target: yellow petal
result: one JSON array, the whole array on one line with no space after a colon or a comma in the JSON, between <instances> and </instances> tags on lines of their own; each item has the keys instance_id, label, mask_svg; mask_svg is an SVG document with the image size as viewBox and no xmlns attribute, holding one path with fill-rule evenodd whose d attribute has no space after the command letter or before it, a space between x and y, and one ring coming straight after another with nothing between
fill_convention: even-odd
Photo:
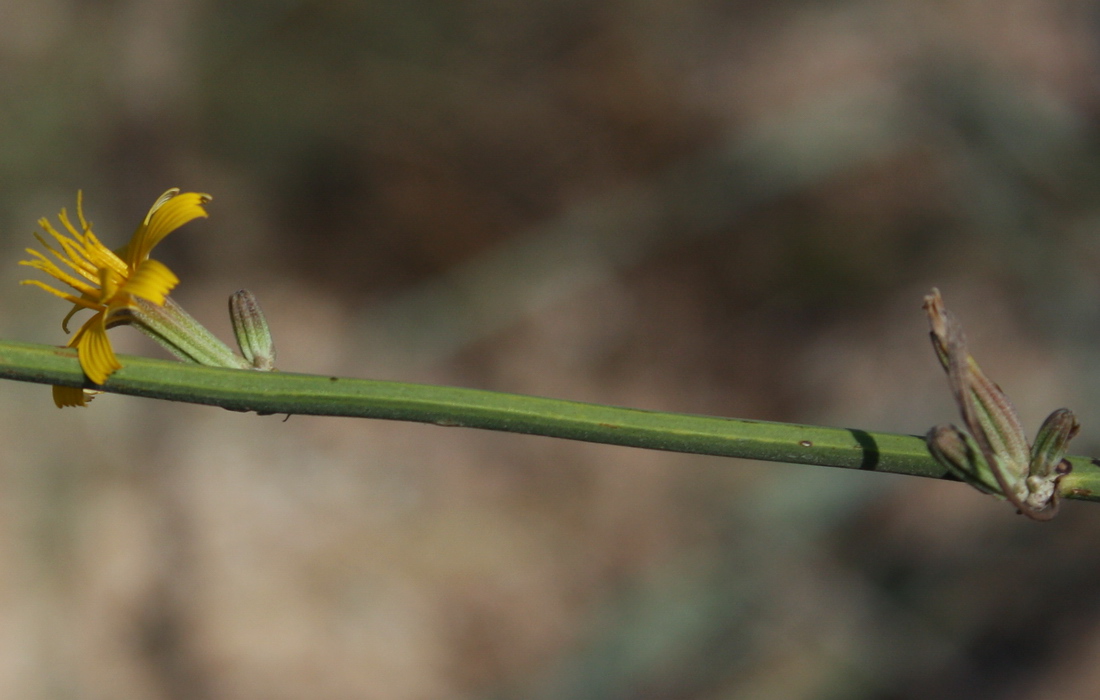
<instances>
[{"instance_id":1,"label":"yellow petal","mask_svg":"<svg viewBox=\"0 0 1100 700\"><path fill-rule=\"evenodd\" d=\"M92 231L88 230L85 235L86 243L84 251L89 262L98 269L108 268L120 275L124 276L128 270L126 262L117 254L102 244Z\"/></svg>"},{"instance_id":2,"label":"yellow petal","mask_svg":"<svg viewBox=\"0 0 1100 700\"><path fill-rule=\"evenodd\" d=\"M110 376L121 367L108 338L105 325L105 312L99 312L86 322L69 341L69 346L77 348L80 364L89 380L96 384L103 384Z\"/></svg>"},{"instance_id":3,"label":"yellow petal","mask_svg":"<svg viewBox=\"0 0 1100 700\"><path fill-rule=\"evenodd\" d=\"M100 287L98 299L102 302L108 304L117 297L119 291L122 285L126 281L124 276L119 275L109 268L99 268L99 285Z\"/></svg>"},{"instance_id":4,"label":"yellow petal","mask_svg":"<svg viewBox=\"0 0 1100 700\"><path fill-rule=\"evenodd\" d=\"M134 234L129 244L122 253L131 269L143 260L147 259L150 252L163 238L176 229L197 218L204 218L209 216L202 206L212 200L211 195L190 192L169 196L172 190L168 191L154 205L144 221Z\"/></svg>"},{"instance_id":5,"label":"yellow petal","mask_svg":"<svg viewBox=\"0 0 1100 700\"><path fill-rule=\"evenodd\" d=\"M87 283L65 272L54 263L37 251L27 248L27 252L36 259L21 261L17 264L28 266L40 270L84 294L93 295L97 290Z\"/></svg>"},{"instance_id":6,"label":"yellow petal","mask_svg":"<svg viewBox=\"0 0 1100 700\"><path fill-rule=\"evenodd\" d=\"M86 297L77 297L71 294L56 289L38 280L22 280L18 284L36 286L46 291L81 307L99 310L105 307L103 304L96 303L94 299L90 299ZM98 289L93 291L98 293Z\"/></svg>"},{"instance_id":7,"label":"yellow petal","mask_svg":"<svg viewBox=\"0 0 1100 700\"><path fill-rule=\"evenodd\" d=\"M144 299L158 305L163 305L167 294L178 284L179 279L168 267L156 260L146 259L140 263L127 280L119 287L119 292Z\"/></svg>"},{"instance_id":8,"label":"yellow petal","mask_svg":"<svg viewBox=\"0 0 1100 700\"><path fill-rule=\"evenodd\" d=\"M148 226L153 215L168 201L180 193L180 188L170 188L160 195L151 207L143 221L143 225Z\"/></svg>"},{"instance_id":9,"label":"yellow petal","mask_svg":"<svg viewBox=\"0 0 1100 700\"><path fill-rule=\"evenodd\" d=\"M60 261L89 280L93 279L95 266L87 260L83 245L63 237L55 231L48 229L48 231L62 247L64 252L58 250L48 243L44 237L37 232L32 235L51 253Z\"/></svg>"},{"instance_id":10,"label":"yellow petal","mask_svg":"<svg viewBox=\"0 0 1100 700\"><path fill-rule=\"evenodd\" d=\"M53 386L53 398L55 405L59 408L63 408L69 406L86 406L88 401L93 397L85 392L82 388L65 386Z\"/></svg>"}]
</instances>

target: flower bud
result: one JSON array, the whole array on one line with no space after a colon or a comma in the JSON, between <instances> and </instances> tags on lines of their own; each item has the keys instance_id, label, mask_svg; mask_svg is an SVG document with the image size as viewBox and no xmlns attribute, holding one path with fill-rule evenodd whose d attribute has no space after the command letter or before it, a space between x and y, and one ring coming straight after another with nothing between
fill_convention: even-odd
<instances>
[{"instance_id":1,"label":"flower bud","mask_svg":"<svg viewBox=\"0 0 1100 700\"><path fill-rule=\"evenodd\" d=\"M257 370L270 371L274 369L275 351L271 333L262 311L256 298L250 291L242 289L234 293L229 299L230 316L239 347L246 360Z\"/></svg>"}]
</instances>

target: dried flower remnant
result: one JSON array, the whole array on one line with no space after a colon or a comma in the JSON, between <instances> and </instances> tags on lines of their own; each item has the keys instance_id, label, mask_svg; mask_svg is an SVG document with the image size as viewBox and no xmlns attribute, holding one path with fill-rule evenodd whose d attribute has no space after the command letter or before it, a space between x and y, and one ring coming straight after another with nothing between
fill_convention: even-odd
<instances>
[{"instance_id":1,"label":"dried flower remnant","mask_svg":"<svg viewBox=\"0 0 1100 700\"><path fill-rule=\"evenodd\" d=\"M1001 389L986 377L967 350L961 326L953 314L945 309L939 291L934 288L923 303L930 322L932 343L938 359L948 375L949 383L962 417L965 430L952 425L937 425L925 437L932 456L962 480L982 491L1010 501L1022 513L1035 520L1049 520L1057 514L1060 501L1058 483L1071 467L1065 456L1069 441L1078 433L1079 426L1072 412L1067 409L1057 409L1044 421L1033 445L1029 445L1015 410Z\"/></svg>"}]
</instances>

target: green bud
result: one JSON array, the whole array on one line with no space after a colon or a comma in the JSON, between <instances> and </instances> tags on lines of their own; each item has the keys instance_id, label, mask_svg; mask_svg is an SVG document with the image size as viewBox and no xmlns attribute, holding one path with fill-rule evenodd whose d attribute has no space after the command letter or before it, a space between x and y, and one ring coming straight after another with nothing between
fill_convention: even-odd
<instances>
[{"instance_id":1,"label":"green bud","mask_svg":"<svg viewBox=\"0 0 1100 700\"><path fill-rule=\"evenodd\" d=\"M241 352L254 369L265 371L274 370L275 350L272 335L256 297L250 291L242 289L234 293L229 299L229 309L233 327Z\"/></svg>"},{"instance_id":2,"label":"green bud","mask_svg":"<svg viewBox=\"0 0 1100 700\"><path fill-rule=\"evenodd\" d=\"M1030 473L1027 482L1029 493L1026 500L1032 507L1049 502L1056 508L1059 495L1057 489L1057 485L1061 478L1071 472L1072 466L1065 456L1069 442L1079 431L1080 427L1073 413L1067 409L1057 409L1045 420L1038 433L1031 452Z\"/></svg>"},{"instance_id":3,"label":"green bud","mask_svg":"<svg viewBox=\"0 0 1100 700\"><path fill-rule=\"evenodd\" d=\"M1045 420L1038 433L1031 454L1031 475L1046 478L1055 475L1059 476L1069 472L1070 466L1064 459L1070 440L1079 432L1080 427L1073 413L1067 409L1057 409Z\"/></svg>"}]
</instances>

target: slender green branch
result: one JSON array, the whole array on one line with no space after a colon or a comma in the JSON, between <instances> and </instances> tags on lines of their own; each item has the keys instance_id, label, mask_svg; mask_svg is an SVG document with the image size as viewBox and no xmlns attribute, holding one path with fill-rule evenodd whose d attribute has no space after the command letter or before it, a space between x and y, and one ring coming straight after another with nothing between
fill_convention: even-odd
<instances>
[{"instance_id":1,"label":"slender green branch","mask_svg":"<svg viewBox=\"0 0 1100 700\"><path fill-rule=\"evenodd\" d=\"M216 368L133 356L121 356L123 366L102 388L107 392L217 406L237 411L377 418L504 431L659 450L858 469L937 478L945 477L945 469L930 456L923 437L845 429L648 411L462 388L288 373ZM0 378L81 387L85 380L74 351L55 347L0 341ZM1072 457L1073 472L1060 483L1066 497L1100 501L1100 469L1087 457Z\"/></svg>"}]
</instances>

